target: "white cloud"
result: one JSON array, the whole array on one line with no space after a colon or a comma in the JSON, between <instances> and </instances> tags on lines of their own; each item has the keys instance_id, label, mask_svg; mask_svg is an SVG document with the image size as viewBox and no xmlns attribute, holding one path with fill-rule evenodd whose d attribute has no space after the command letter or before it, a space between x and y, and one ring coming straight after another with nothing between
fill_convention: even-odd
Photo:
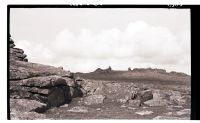
<instances>
[{"instance_id":1,"label":"white cloud","mask_svg":"<svg viewBox=\"0 0 200 123\"><path fill-rule=\"evenodd\" d=\"M190 64L190 35L188 30L184 31L179 34L173 34L168 28L164 27L156 27L142 21L136 21L128 24L127 28L125 30L121 30L117 28L109 29L98 32L94 32L89 29L81 29L79 34L75 34L66 28L57 34L56 40L47 44L39 43L41 44L36 44L33 42L22 41L17 44L17 46L23 48L27 54L30 61L49 64L59 66L63 66L65 69L78 72L79 71L83 72L87 72L92 71L98 67L105 68L111 65L113 69L118 69L125 70L129 67L151 67L164 68L164 69L183 72L190 74L191 65Z\"/></svg>"}]
</instances>

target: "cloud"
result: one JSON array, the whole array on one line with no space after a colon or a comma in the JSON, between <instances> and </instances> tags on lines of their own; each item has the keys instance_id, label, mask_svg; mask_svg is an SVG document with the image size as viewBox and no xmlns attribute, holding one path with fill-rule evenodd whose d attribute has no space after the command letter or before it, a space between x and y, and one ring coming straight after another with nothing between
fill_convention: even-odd
<instances>
[{"instance_id":1,"label":"cloud","mask_svg":"<svg viewBox=\"0 0 200 123\"><path fill-rule=\"evenodd\" d=\"M152 67L163 68L169 70L173 70L183 72L190 74L190 67L191 69L190 60L190 34L188 30L178 33L180 34L173 34L168 28L164 27L159 27L153 26L143 21L137 21L128 24L124 30L117 28L118 27L97 32L94 32L89 29L81 29L79 33L76 34L67 29L67 28L59 32L56 36L56 40L43 45L42 40L40 44L36 44L32 41L22 41L17 44L17 46L23 48L27 52L28 58L32 61L42 63L47 63L53 65L59 66L63 66L65 69L77 72L77 71L86 72L92 71L98 67L105 68L111 65L115 69L125 70L129 67Z\"/></svg>"}]
</instances>

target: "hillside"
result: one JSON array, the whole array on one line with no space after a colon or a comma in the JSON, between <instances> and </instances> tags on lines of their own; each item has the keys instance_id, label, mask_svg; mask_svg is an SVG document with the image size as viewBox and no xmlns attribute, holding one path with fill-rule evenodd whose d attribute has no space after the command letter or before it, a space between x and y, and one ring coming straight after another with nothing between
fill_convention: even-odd
<instances>
[{"instance_id":1,"label":"hillside","mask_svg":"<svg viewBox=\"0 0 200 123\"><path fill-rule=\"evenodd\" d=\"M191 95L191 76L182 73L172 72L168 73L164 70L160 69L147 69L141 68L125 71L115 71L110 67L104 70L99 68L93 72L89 73L72 73L68 70L64 70L61 66L59 68L52 66L29 62L23 50L15 47L14 41L10 37L9 74L10 118L23 120L28 119L85 119L165 119L176 119L185 120L190 119Z\"/></svg>"},{"instance_id":2,"label":"hillside","mask_svg":"<svg viewBox=\"0 0 200 123\"><path fill-rule=\"evenodd\" d=\"M136 82L140 81L141 82L151 82L156 83L156 82L164 84L175 84L186 85L190 85L191 83L191 76L188 75L183 73L173 71L168 73L166 70L162 69L141 68L136 68L130 71L131 70L125 71L118 71L109 69L109 68L104 70L99 68L94 71L95 72L85 73L76 73L76 76L79 76L87 79L102 80L119 81L132 82Z\"/></svg>"}]
</instances>

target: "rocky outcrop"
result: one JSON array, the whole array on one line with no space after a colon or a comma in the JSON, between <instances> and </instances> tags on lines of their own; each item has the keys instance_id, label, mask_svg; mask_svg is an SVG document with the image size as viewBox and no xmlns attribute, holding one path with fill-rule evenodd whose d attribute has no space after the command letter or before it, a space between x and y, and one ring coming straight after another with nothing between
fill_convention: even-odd
<instances>
[{"instance_id":1,"label":"rocky outcrop","mask_svg":"<svg viewBox=\"0 0 200 123\"><path fill-rule=\"evenodd\" d=\"M147 116L148 118L163 119L171 118L171 116L175 118L178 116L185 117L185 116L189 117L190 113L189 109L180 109L190 106L190 93L176 91L172 90L170 85L157 89L156 88L155 83L151 84L143 82L152 77L155 77L154 74L159 76L157 77L162 82L164 77L168 78L169 76L180 77L186 81L188 81L188 77L184 77L185 75L174 72L168 73L162 69L135 69L131 70L131 68L127 71L113 71L110 67L106 69L98 69L91 75L97 77L102 76L111 80L97 79L98 80L85 79L77 74L72 73L63 69L63 67L56 67L28 62L25 57L24 51L21 49L15 47L14 41L10 38L10 54L15 54L10 57L9 75L10 85L10 103L11 111L10 109L11 119L49 119L53 117L57 119L74 117L75 118L106 118L139 118ZM128 82L123 81L123 76L131 80ZM170 110L165 114L161 114L161 110ZM176 112L171 112L176 108L180 110ZM166 73L171 75L166 77ZM177 85L173 88L177 90ZM186 91L191 89L182 89ZM136 79L139 78L146 78L144 79ZM182 86L178 85L179 89ZM48 113L51 113L50 117ZM114 79L109 79L113 77ZM170 81L174 78L168 80ZM170 88L171 90L166 90Z\"/></svg>"},{"instance_id":2,"label":"rocky outcrop","mask_svg":"<svg viewBox=\"0 0 200 123\"><path fill-rule=\"evenodd\" d=\"M57 68L52 66L28 62L25 57L26 57L23 50L18 48L14 48L14 41L10 38L10 67L9 71L10 89L10 98L13 99L24 99L35 100L45 104L47 105L41 107L37 107L34 111L41 113L48 109L52 107L57 107L62 105L66 103L70 103L72 99L79 96L84 96L81 92L80 88L76 82L74 81L75 79L72 73L69 71L64 70L61 66Z\"/></svg>"},{"instance_id":3,"label":"rocky outcrop","mask_svg":"<svg viewBox=\"0 0 200 123\"><path fill-rule=\"evenodd\" d=\"M172 85L176 84L183 85L187 84L189 86L191 83L191 76L187 75L178 74L174 74L166 72L166 70L161 69L143 68L136 68L130 71L108 70L98 69L96 71L88 73L76 74L83 78L87 79L98 80L118 81L123 81L130 82L134 81L135 82L140 81L144 81L153 82L155 85L156 86L160 84L160 83Z\"/></svg>"},{"instance_id":4,"label":"rocky outcrop","mask_svg":"<svg viewBox=\"0 0 200 123\"><path fill-rule=\"evenodd\" d=\"M112 72L112 69L110 65L107 69L104 69L98 68L93 72L96 73L107 73Z\"/></svg>"},{"instance_id":5,"label":"rocky outcrop","mask_svg":"<svg viewBox=\"0 0 200 123\"><path fill-rule=\"evenodd\" d=\"M13 40L10 35L9 40L10 54L10 60L13 61L23 61L28 62L28 59L26 58L27 56L28 55L24 54L24 52L22 49L16 48L15 49L15 45Z\"/></svg>"},{"instance_id":6,"label":"rocky outcrop","mask_svg":"<svg viewBox=\"0 0 200 123\"><path fill-rule=\"evenodd\" d=\"M135 68L131 71L134 72L152 72L163 73L163 74L167 73L166 70L162 69L160 69L154 68L156 69L150 68Z\"/></svg>"},{"instance_id":7,"label":"rocky outcrop","mask_svg":"<svg viewBox=\"0 0 200 123\"><path fill-rule=\"evenodd\" d=\"M171 71L169 74L174 75L183 76L187 76L187 74L180 72Z\"/></svg>"},{"instance_id":8,"label":"rocky outcrop","mask_svg":"<svg viewBox=\"0 0 200 123\"><path fill-rule=\"evenodd\" d=\"M26 79L34 77L40 77L53 75L57 75L63 77L68 77L70 76L70 72L68 71L51 66L45 65L34 63L19 61L10 61L10 80L19 80Z\"/></svg>"}]
</instances>

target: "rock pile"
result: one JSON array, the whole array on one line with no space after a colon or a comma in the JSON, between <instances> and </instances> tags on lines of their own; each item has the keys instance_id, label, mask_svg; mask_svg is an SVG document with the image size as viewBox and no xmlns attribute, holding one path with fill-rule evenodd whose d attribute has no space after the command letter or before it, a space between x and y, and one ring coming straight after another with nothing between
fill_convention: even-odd
<instances>
[{"instance_id":1,"label":"rock pile","mask_svg":"<svg viewBox=\"0 0 200 123\"><path fill-rule=\"evenodd\" d=\"M23 61L28 62L28 59L26 58L27 56L28 55L24 54L24 52L22 49L16 48L15 49L15 45L13 40L10 35L9 40L10 54L10 60L12 60Z\"/></svg>"},{"instance_id":2,"label":"rock pile","mask_svg":"<svg viewBox=\"0 0 200 123\"><path fill-rule=\"evenodd\" d=\"M31 99L39 101L43 103L49 104L52 106L60 106L61 104L68 103L71 101L72 97L74 98L80 96L82 96L80 90L80 89L75 83L73 77L69 77L71 76L70 72L54 67L50 66L33 63L21 61L12 61L10 65L10 98L19 99Z\"/></svg>"},{"instance_id":3,"label":"rock pile","mask_svg":"<svg viewBox=\"0 0 200 123\"><path fill-rule=\"evenodd\" d=\"M152 90L150 90L146 88L139 88L133 84L127 83L123 83L100 81L96 81L84 80L82 83L82 89L85 91L82 91L85 96L86 94L86 97L84 97L84 104L88 105L103 104L101 103L113 102L117 103L126 104L128 103L129 106L138 107L144 105L144 102L148 101L153 99L153 95Z\"/></svg>"}]
</instances>

